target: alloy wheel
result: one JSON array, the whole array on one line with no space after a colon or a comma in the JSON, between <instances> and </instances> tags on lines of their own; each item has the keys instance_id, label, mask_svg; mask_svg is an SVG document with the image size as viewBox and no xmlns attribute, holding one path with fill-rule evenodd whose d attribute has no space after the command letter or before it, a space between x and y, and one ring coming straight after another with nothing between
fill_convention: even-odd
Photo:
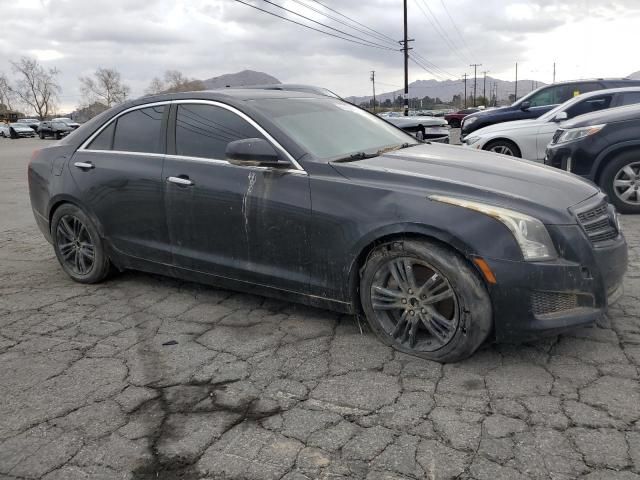
<instances>
[{"instance_id":1,"label":"alloy wheel","mask_svg":"<svg viewBox=\"0 0 640 480\"><path fill-rule=\"evenodd\" d=\"M59 220L56 232L56 236L57 246L64 266L76 275L88 275L94 267L95 259L95 246L85 225L76 217L72 215L65 215Z\"/></svg>"},{"instance_id":2,"label":"alloy wheel","mask_svg":"<svg viewBox=\"0 0 640 480\"><path fill-rule=\"evenodd\" d=\"M512 150L509 146L505 145L496 145L489 150L492 152L510 156L514 156L514 154Z\"/></svg>"},{"instance_id":3,"label":"alloy wheel","mask_svg":"<svg viewBox=\"0 0 640 480\"><path fill-rule=\"evenodd\" d=\"M396 342L402 346L416 351L430 352L441 348L450 342L457 330L459 322L459 311L457 297L450 283L444 275L426 262L412 257L396 257L383 264L376 274L371 287L371 304L375 314L386 333Z\"/></svg>"},{"instance_id":4,"label":"alloy wheel","mask_svg":"<svg viewBox=\"0 0 640 480\"><path fill-rule=\"evenodd\" d=\"M640 205L640 162L635 162L626 165L617 172L614 178L613 185L613 189L617 197L622 201L628 204L635 205Z\"/></svg>"}]
</instances>

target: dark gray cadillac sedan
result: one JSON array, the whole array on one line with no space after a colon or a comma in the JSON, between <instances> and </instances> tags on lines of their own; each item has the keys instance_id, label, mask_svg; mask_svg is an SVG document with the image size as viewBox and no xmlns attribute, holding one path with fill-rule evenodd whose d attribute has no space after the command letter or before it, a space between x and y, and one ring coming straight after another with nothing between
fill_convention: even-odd
<instances>
[{"instance_id":1,"label":"dark gray cadillac sedan","mask_svg":"<svg viewBox=\"0 0 640 480\"><path fill-rule=\"evenodd\" d=\"M53 247L63 270L77 282L98 283L112 270L136 269L267 295L364 316L381 340L401 351L442 362L464 359L488 339L519 340L594 323L619 293L627 262L627 247L614 211L601 191L578 177L537 164L441 144L422 143L379 118L338 99L297 92L228 89L216 92L194 92L141 98L113 108L91 120L63 140L34 153L29 168L30 199L38 225Z\"/></svg>"}]
</instances>

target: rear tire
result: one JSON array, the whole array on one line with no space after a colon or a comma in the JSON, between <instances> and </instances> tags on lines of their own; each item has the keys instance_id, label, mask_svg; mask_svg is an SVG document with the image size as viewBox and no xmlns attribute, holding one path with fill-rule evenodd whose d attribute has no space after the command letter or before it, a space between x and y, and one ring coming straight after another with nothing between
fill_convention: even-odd
<instances>
[{"instance_id":1,"label":"rear tire","mask_svg":"<svg viewBox=\"0 0 640 480\"><path fill-rule=\"evenodd\" d=\"M89 217L79 208L71 204L64 204L55 211L51 224L51 232L55 254L65 273L76 282L89 284L98 283L105 279L110 270L110 262L106 254L103 242L95 226Z\"/></svg>"},{"instance_id":2,"label":"rear tire","mask_svg":"<svg viewBox=\"0 0 640 480\"><path fill-rule=\"evenodd\" d=\"M55 138L56 140L60 140L61 138L61 134L58 132L55 133Z\"/></svg>"},{"instance_id":3,"label":"rear tire","mask_svg":"<svg viewBox=\"0 0 640 480\"><path fill-rule=\"evenodd\" d=\"M451 120L449 123L450 127L453 128L460 128L461 126L461 121L459 120Z\"/></svg>"},{"instance_id":4,"label":"rear tire","mask_svg":"<svg viewBox=\"0 0 640 480\"><path fill-rule=\"evenodd\" d=\"M490 151L494 153L521 158L521 151L515 143L508 140L496 140L491 142L484 146L483 150Z\"/></svg>"},{"instance_id":5,"label":"rear tire","mask_svg":"<svg viewBox=\"0 0 640 480\"><path fill-rule=\"evenodd\" d=\"M367 320L372 329L384 343L404 353L443 363L460 361L472 355L488 337L493 325L492 308L488 293L476 272L463 257L446 247L432 241L400 240L392 243L381 245L370 254L362 271L360 282L360 300Z\"/></svg>"},{"instance_id":6,"label":"rear tire","mask_svg":"<svg viewBox=\"0 0 640 480\"><path fill-rule=\"evenodd\" d=\"M622 152L610 160L604 169L600 177L599 182L600 187L608 194L610 200L619 212L629 214L640 214L640 150Z\"/></svg>"},{"instance_id":7,"label":"rear tire","mask_svg":"<svg viewBox=\"0 0 640 480\"><path fill-rule=\"evenodd\" d=\"M44 140L45 137L44 132L40 131L39 134L39 138L42 140Z\"/></svg>"}]
</instances>

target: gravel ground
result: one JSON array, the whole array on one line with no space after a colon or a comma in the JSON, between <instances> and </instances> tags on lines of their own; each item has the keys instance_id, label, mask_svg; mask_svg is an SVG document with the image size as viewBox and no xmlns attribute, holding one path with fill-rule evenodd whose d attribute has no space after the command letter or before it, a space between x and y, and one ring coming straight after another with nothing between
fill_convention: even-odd
<instances>
[{"instance_id":1,"label":"gravel ground","mask_svg":"<svg viewBox=\"0 0 640 480\"><path fill-rule=\"evenodd\" d=\"M519 346L488 345L466 362L444 366L394 352L377 341L366 328L362 334L354 318L276 301L139 273L121 274L98 286L82 286L71 282L60 270L50 247L35 228L28 201L25 171L31 150L43 143L39 140L3 140L0 149L0 478L63 480L88 479L369 479L557 479L640 480L640 218L623 218L632 253L626 294L602 326Z\"/></svg>"}]
</instances>

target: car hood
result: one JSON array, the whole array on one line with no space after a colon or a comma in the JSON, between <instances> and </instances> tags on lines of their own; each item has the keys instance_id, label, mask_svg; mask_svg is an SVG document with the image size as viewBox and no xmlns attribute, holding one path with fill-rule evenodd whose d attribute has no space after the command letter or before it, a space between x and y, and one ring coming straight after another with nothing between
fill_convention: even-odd
<instances>
[{"instance_id":1,"label":"car hood","mask_svg":"<svg viewBox=\"0 0 640 480\"><path fill-rule=\"evenodd\" d=\"M25 126L19 125L21 126L12 126L13 129L17 131L34 131L27 125L23 125Z\"/></svg>"},{"instance_id":2,"label":"car hood","mask_svg":"<svg viewBox=\"0 0 640 480\"><path fill-rule=\"evenodd\" d=\"M498 132L502 132L526 129L545 123L536 119L529 119L525 120L519 120L500 123L481 128L469 134L470 137L491 134Z\"/></svg>"},{"instance_id":3,"label":"car hood","mask_svg":"<svg viewBox=\"0 0 640 480\"><path fill-rule=\"evenodd\" d=\"M420 189L422 194L430 195L437 194L464 198L513 209L536 217L548 224L575 224L575 219L568 208L598 194L598 188L577 176L533 162L491 153L442 144L426 144L391 152L374 158L346 163L333 163L334 168L343 175L355 181L360 181L402 189Z\"/></svg>"}]
</instances>

